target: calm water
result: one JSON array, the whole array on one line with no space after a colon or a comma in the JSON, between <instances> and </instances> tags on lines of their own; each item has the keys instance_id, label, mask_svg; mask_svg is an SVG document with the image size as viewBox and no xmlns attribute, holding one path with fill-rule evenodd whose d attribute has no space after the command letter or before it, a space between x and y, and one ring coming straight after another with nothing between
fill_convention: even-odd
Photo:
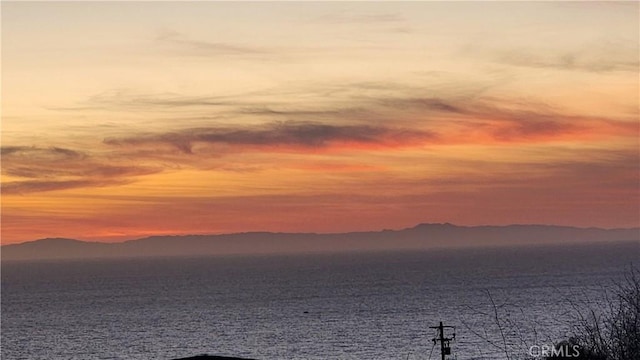
<instances>
[{"instance_id":1,"label":"calm water","mask_svg":"<svg viewBox=\"0 0 640 360\"><path fill-rule=\"evenodd\" d=\"M165 259L2 263L1 359L167 359L204 353L270 359L428 359L435 331L428 328L440 321L456 326L456 341L452 343L457 359L498 359L503 355L473 332L498 340L491 301L495 302L510 341L509 350L520 357L526 355L524 345L547 344L566 335L570 315L568 300L596 301L613 279L619 279L632 262L638 264L638 244L563 248L534 248L396 253L246 257L173 258ZM509 333L509 329L518 329L520 333Z\"/></svg>"}]
</instances>

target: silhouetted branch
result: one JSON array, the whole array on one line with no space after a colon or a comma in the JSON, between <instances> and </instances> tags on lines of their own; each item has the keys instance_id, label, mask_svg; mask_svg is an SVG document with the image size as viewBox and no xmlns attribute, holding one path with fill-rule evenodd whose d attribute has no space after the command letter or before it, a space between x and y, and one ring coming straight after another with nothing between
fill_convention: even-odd
<instances>
[{"instance_id":1,"label":"silhouetted branch","mask_svg":"<svg viewBox=\"0 0 640 360\"><path fill-rule=\"evenodd\" d=\"M498 327L502 339L503 347L507 360L510 360L510 358L508 350L507 342L501 322L498 313L498 309L491 294L489 290L486 290L487 294L490 300L492 306L494 317L495 322Z\"/></svg>"}]
</instances>

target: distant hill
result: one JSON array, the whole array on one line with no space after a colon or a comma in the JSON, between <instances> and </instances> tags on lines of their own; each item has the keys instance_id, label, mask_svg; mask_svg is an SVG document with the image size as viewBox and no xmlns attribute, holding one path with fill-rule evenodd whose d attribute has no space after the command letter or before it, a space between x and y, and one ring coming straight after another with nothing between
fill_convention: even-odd
<instances>
[{"instance_id":1,"label":"distant hill","mask_svg":"<svg viewBox=\"0 0 640 360\"><path fill-rule=\"evenodd\" d=\"M156 236L116 243L88 242L70 239L51 238L16 244L5 245L1 247L1 260L65 259L82 258L145 257L204 255L255 254L322 252L368 251L471 247L528 245L537 244L574 244L598 242L640 241L640 228L622 229L578 228L573 227L538 225L483 226L467 227L446 224L421 224L414 227L401 230L387 230L375 232L361 232L326 234L308 233L284 233L256 232L216 235Z\"/></svg>"}]
</instances>

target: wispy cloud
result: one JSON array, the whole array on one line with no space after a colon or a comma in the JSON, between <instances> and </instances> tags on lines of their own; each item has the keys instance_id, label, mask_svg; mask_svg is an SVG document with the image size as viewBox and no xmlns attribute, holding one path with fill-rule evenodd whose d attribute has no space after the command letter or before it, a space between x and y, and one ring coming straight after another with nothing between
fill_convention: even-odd
<instances>
[{"instance_id":1,"label":"wispy cloud","mask_svg":"<svg viewBox=\"0 0 640 360\"><path fill-rule=\"evenodd\" d=\"M131 181L115 180L111 179L107 180L99 180L63 180L55 181L39 180L17 181L2 184L1 190L3 195L21 195L36 192L41 192L72 189L78 188L99 187L118 185L122 185L130 182Z\"/></svg>"},{"instance_id":2,"label":"wispy cloud","mask_svg":"<svg viewBox=\"0 0 640 360\"><path fill-rule=\"evenodd\" d=\"M369 145L383 147L401 147L436 139L437 135L432 132L408 129L398 129L389 127L360 125L335 125L319 123L286 121L264 124L259 126L245 127L217 127L189 129L169 133L151 134L120 138L108 138L103 141L108 145L117 145L169 144L191 155L193 146L198 143L211 144L218 144L235 147L247 148L269 148L277 151L278 149L313 148L317 149L353 145Z\"/></svg>"},{"instance_id":3,"label":"wispy cloud","mask_svg":"<svg viewBox=\"0 0 640 360\"><path fill-rule=\"evenodd\" d=\"M525 99L493 98L483 95L481 90L456 92L452 94L436 89L414 87L386 82L367 82L327 86L319 84L305 88L277 89L245 95L213 96L194 96L172 93L139 94L121 90L103 93L90 98L86 103L101 109L158 112L171 117L172 125L165 130L122 136L114 132L104 140L104 144L148 148L154 145L167 145L184 153L192 154L194 145L225 145L227 150L256 149L278 151L304 148L327 149L350 146L367 145L385 148L445 144L496 142L509 143L566 140L570 135L575 140L613 136L632 136L637 129L637 122L626 119L609 118L566 112L554 106Z\"/></svg>"},{"instance_id":4,"label":"wispy cloud","mask_svg":"<svg viewBox=\"0 0 640 360\"><path fill-rule=\"evenodd\" d=\"M173 46L175 50L182 54L186 54L208 56L253 56L251 57L270 55L274 54L273 50L257 46L250 45L219 42L215 42L200 40L195 40L182 33L171 30L164 30L157 36L156 41L162 44Z\"/></svg>"},{"instance_id":5,"label":"wispy cloud","mask_svg":"<svg viewBox=\"0 0 640 360\"><path fill-rule=\"evenodd\" d=\"M46 149L33 147L21 146L4 146L0 148L0 154L4 157L8 157L22 155L29 153L31 154L35 153L42 157L48 157L52 160L61 159L59 158L66 159L82 158L86 156L81 152L69 149L57 147L51 147Z\"/></svg>"},{"instance_id":6,"label":"wispy cloud","mask_svg":"<svg viewBox=\"0 0 640 360\"><path fill-rule=\"evenodd\" d=\"M156 173L162 170L158 167L129 165L123 165L108 159L98 159L85 153L70 149L56 147L48 148L17 146L1 147L2 159L2 174L22 179L3 183L2 188L2 194L19 194L31 192L57 190L81 187L91 187L123 184L131 181L134 177Z\"/></svg>"},{"instance_id":7,"label":"wispy cloud","mask_svg":"<svg viewBox=\"0 0 640 360\"><path fill-rule=\"evenodd\" d=\"M538 139L542 138L555 137L569 134L573 134L585 128L574 124L557 121L547 120L539 120L537 121L528 121L514 122L501 126L494 126L496 127L489 132L494 139L501 141L505 141L524 140L534 138Z\"/></svg>"},{"instance_id":8,"label":"wispy cloud","mask_svg":"<svg viewBox=\"0 0 640 360\"><path fill-rule=\"evenodd\" d=\"M586 138L594 139L615 136L633 136L637 126L636 122L585 115L565 113L561 110L548 105L509 99L481 98L454 98L407 97L374 99L370 102L379 105L381 114L387 109L392 109L391 113L395 115L394 119L404 119L403 123L426 127L439 134L439 144L455 143L480 144L488 142L519 143L532 141L541 143L566 139L570 136L574 142Z\"/></svg>"},{"instance_id":9,"label":"wispy cloud","mask_svg":"<svg viewBox=\"0 0 640 360\"><path fill-rule=\"evenodd\" d=\"M447 99L436 97L397 97L395 98L381 98L371 101L382 106L401 110L426 110L431 112L450 113L461 114L470 112L473 105L469 100L464 101L456 98Z\"/></svg>"},{"instance_id":10,"label":"wispy cloud","mask_svg":"<svg viewBox=\"0 0 640 360\"><path fill-rule=\"evenodd\" d=\"M479 95L451 96L417 96L423 90L396 86L398 96L383 96L384 87L380 84L363 84L364 89L372 91L370 96L352 96L340 93L340 101L322 103L313 96L305 97L306 102L275 104L257 95L252 101L243 103L230 96L223 98L169 94L130 95L124 92L95 97L90 101L119 109L165 109L179 119L187 115L193 118L200 116L197 127L188 127L189 121L166 131L135 134L128 136L111 136L104 139L104 144L134 147L160 145L168 145L186 154L191 154L195 145L224 145L227 150L254 149L277 151L307 148L326 149L364 145L385 148L419 146L431 144L500 142L507 143L530 142L544 142L564 139L568 136L575 136L574 140L587 137L596 138L631 135L636 126L627 121L575 114L568 114L552 106L523 100L484 97ZM250 125L221 125L222 120L228 122L249 117L255 122L258 118L263 123Z\"/></svg>"},{"instance_id":11,"label":"wispy cloud","mask_svg":"<svg viewBox=\"0 0 640 360\"><path fill-rule=\"evenodd\" d=\"M620 71L637 72L639 68L639 61L632 59L616 59L612 58L590 59L578 53L569 53L553 56L543 57L532 52L524 52L510 51L498 56L497 61L510 65L523 67L544 68L550 68L562 70L578 70L592 72L603 72Z\"/></svg>"},{"instance_id":12,"label":"wispy cloud","mask_svg":"<svg viewBox=\"0 0 640 360\"><path fill-rule=\"evenodd\" d=\"M327 26L335 27L338 26L351 29L357 28L361 28L367 33L375 32L381 34L387 33L392 34L410 34L415 30L404 15L397 13L357 13L341 12L339 13L329 13L321 15L311 19L311 21ZM349 34L354 38L362 42L372 43L361 35L362 33Z\"/></svg>"},{"instance_id":13,"label":"wispy cloud","mask_svg":"<svg viewBox=\"0 0 640 360\"><path fill-rule=\"evenodd\" d=\"M500 63L513 66L533 68L543 68L600 73L617 71L636 72L640 71L640 62L638 58L638 44L604 42L576 49L563 51L546 49L518 48L495 50L494 60Z\"/></svg>"},{"instance_id":14,"label":"wispy cloud","mask_svg":"<svg viewBox=\"0 0 640 360\"><path fill-rule=\"evenodd\" d=\"M96 109L120 111L122 110L135 111L163 111L178 110L190 108L221 108L242 105L242 102L235 100L230 97L200 96L191 96L173 93L137 93L126 90L118 89L97 94L89 98L77 107L63 108L58 108L58 110L79 110Z\"/></svg>"}]
</instances>

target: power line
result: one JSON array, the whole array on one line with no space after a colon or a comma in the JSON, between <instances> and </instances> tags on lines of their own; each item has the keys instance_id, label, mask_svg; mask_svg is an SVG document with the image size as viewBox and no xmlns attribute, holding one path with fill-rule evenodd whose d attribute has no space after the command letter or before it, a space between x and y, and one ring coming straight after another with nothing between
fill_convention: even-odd
<instances>
[{"instance_id":1,"label":"power line","mask_svg":"<svg viewBox=\"0 0 640 360\"><path fill-rule=\"evenodd\" d=\"M446 360L446 356L451 354L450 341L455 340L455 326L445 326L441 321L438 326L430 327L430 328L439 330L437 337L432 339L435 346L440 341L441 360ZM445 329L453 329L452 337L445 337L444 334ZM433 347L432 350L433 352Z\"/></svg>"}]
</instances>

